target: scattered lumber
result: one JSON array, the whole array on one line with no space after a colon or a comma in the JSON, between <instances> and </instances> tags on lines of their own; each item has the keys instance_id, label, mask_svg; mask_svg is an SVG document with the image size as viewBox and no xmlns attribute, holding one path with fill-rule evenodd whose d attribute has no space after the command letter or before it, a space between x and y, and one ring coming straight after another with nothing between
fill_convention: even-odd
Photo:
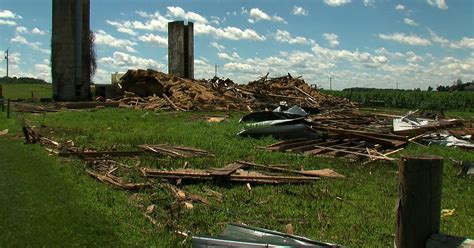
<instances>
[{"instance_id":1,"label":"scattered lumber","mask_svg":"<svg viewBox=\"0 0 474 248\"><path fill-rule=\"evenodd\" d=\"M337 178L344 178L344 176L329 169L304 171L292 170L273 165L263 165L245 161L237 161L237 162L224 166L225 167L206 170L192 169L179 169L171 171L147 168L142 168L141 171L144 177L153 178L161 178L179 180L186 179L223 181L251 183L268 183L272 184L285 183L307 183L316 181L320 179L320 177ZM274 172L273 174L267 174L257 171L244 171L243 168L247 168L249 167L254 167L267 170ZM280 174L275 174L275 172L288 174L296 174L300 176L295 176Z\"/></svg>"},{"instance_id":2,"label":"scattered lumber","mask_svg":"<svg viewBox=\"0 0 474 248\"><path fill-rule=\"evenodd\" d=\"M190 147L180 146L174 146L165 144L151 145L145 144L143 145L138 145L138 147L150 152L171 157L176 157L187 158L207 156L213 157L215 155L205 150L198 149Z\"/></svg>"},{"instance_id":3,"label":"scattered lumber","mask_svg":"<svg viewBox=\"0 0 474 248\"><path fill-rule=\"evenodd\" d=\"M86 172L92 177L102 182L105 182L110 184L116 187L132 191L136 190L140 190L151 186L150 184L144 183L125 183L124 184L123 179L113 176L109 174L103 175L87 170Z\"/></svg>"}]
</instances>

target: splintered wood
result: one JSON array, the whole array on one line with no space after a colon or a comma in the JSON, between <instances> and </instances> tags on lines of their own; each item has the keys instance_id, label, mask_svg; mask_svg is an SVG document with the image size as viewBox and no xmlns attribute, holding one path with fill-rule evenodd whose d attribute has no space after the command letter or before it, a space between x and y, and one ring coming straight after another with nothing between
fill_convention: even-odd
<instances>
[{"instance_id":1,"label":"splintered wood","mask_svg":"<svg viewBox=\"0 0 474 248\"><path fill-rule=\"evenodd\" d=\"M285 169L275 166L264 165L243 161L239 161L220 168L208 170L188 169L181 169L170 171L147 168L143 168L141 169L143 176L151 178L182 179L207 180L238 182L267 183L271 184L286 183L305 183L314 182L320 179L319 177L338 178L343 178L344 176L329 169L309 171L301 171ZM272 171L274 172L270 174L254 171L246 171L242 169L247 167L255 167ZM282 174L281 173L291 174L297 174L300 176L293 176ZM276 171L281 174L275 174Z\"/></svg>"},{"instance_id":2,"label":"splintered wood","mask_svg":"<svg viewBox=\"0 0 474 248\"><path fill-rule=\"evenodd\" d=\"M122 178L116 177L110 174L103 175L87 170L87 172L90 176L95 178L100 181L108 183L116 187L124 189L133 191L134 190L139 190L145 188L150 187L150 184L144 183L125 183Z\"/></svg>"},{"instance_id":3,"label":"splintered wood","mask_svg":"<svg viewBox=\"0 0 474 248\"><path fill-rule=\"evenodd\" d=\"M139 145L137 146L141 148L154 153L171 157L192 158L192 157L213 156L215 155L205 150L203 150L189 147L179 146L173 146L164 144L156 145L148 145L144 144L146 145Z\"/></svg>"},{"instance_id":4,"label":"splintered wood","mask_svg":"<svg viewBox=\"0 0 474 248\"><path fill-rule=\"evenodd\" d=\"M263 149L270 151L288 152L308 155L330 157L342 157L354 160L370 159L385 160L391 161L395 159L386 156L393 153L393 150L389 150L381 151L382 146L357 139L324 139L310 140L294 139L284 141L269 145ZM369 152L371 151L376 151L376 154ZM400 152L400 149L395 150Z\"/></svg>"}]
</instances>

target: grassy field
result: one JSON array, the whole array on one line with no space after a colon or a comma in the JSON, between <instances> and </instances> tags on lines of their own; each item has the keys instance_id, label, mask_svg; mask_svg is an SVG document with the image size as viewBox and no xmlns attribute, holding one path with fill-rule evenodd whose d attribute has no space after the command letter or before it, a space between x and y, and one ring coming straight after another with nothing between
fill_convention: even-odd
<instances>
[{"instance_id":1,"label":"grassy field","mask_svg":"<svg viewBox=\"0 0 474 248\"><path fill-rule=\"evenodd\" d=\"M2 84L4 98L7 99L9 98L13 100L16 99L31 99L33 91L33 95L36 99L43 98L52 98L52 88L51 84Z\"/></svg>"},{"instance_id":2,"label":"grassy field","mask_svg":"<svg viewBox=\"0 0 474 248\"><path fill-rule=\"evenodd\" d=\"M22 145L18 139L19 133L18 125L12 121L0 124L0 130L8 125L12 130L7 139L1 136L2 153L11 153L4 158L10 165L0 173L5 189L15 188L16 184L25 185L21 194L13 190L2 191L2 215L13 211L17 218L0 218L0 232L15 233L14 238L0 237L0 247L26 243L57 244L70 239L77 240L77 245L88 244L99 246L108 243L122 245L155 245L160 247L189 246L190 242L181 243L182 238L173 231L185 231L194 234L219 234L228 222L239 222L284 232L286 224L292 223L296 234L319 240L337 243L349 247L393 247L395 219L394 211L397 194L397 164L379 162L363 165L342 159L310 157L280 153L269 153L255 148L275 142L272 138L258 139L239 138L235 135L243 126L237 123L241 113L226 113L231 117L223 123L208 123L199 118L213 113L177 113L169 112L163 113L118 109L106 109L75 112L62 112L39 115L16 116L18 124L26 122L37 127L47 136L60 141L73 140L77 146L96 148L102 150L112 149L127 150L139 144L154 144L165 143L191 146L208 150L216 154L215 158L170 159L147 156L120 160L136 168L145 167L169 169L182 167L185 161L190 161L190 168L202 168L221 167L231 162L243 159L260 163L275 164L287 164L294 169L312 169L331 168L348 177L342 180L323 179L313 184L301 185L253 185L249 192L243 184L216 185L211 183L186 183L181 187L189 192L202 195L211 190L223 193L222 203L208 195L209 205L195 203L193 209L175 210L176 202L165 190L158 187L137 193L115 190L86 176L84 162L74 159L62 159L48 156L38 145ZM411 145L401 154L436 154L446 158L444 168L442 209L455 209L455 215L441 220L441 231L453 235L474 237L472 226L474 219L474 187L471 179L456 177L457 169L449 159L474 161L474 154L460 150L434 146L429 148ZM28 219L22 215L44 212L32 210L38 204L47 209L59 203L58 214L51 214L44 223L36 219ZM148 225L137 204L143 208L151 204L156 204L156 208L151 215L158 221L158 226ZM34 239L31 235L46 232L61 234L63 228L72 235L64 238L46 236ZM22 232L20 226L29 225L37 231ZM137 174L128 177L137 183L145 180ZM117 175L131 174L118 170ZM24 238L23 243L15 243L20 237ZM33 180L36 174L44 179ZM82 217L87 220L73 221ZM7 200L17 197L18 201Z\"/></svg>"}]
</instances>

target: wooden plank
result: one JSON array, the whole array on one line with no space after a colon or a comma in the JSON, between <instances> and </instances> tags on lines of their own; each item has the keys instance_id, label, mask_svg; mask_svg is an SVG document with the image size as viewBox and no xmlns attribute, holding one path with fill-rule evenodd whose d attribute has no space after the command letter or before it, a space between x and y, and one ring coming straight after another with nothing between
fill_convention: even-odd
<instances>
[{"instance_id":1,"label":"wooden plank","mask_svg":"<svg viewBox=\"0 0 474 248\"><path fill-rule=\"evenodd\" d=\"M439 233L440 222L442 179L443 169L443 158L435 156L411 157L403 156L399 163L399 196L397 210L396 234L395 241L396 247L413 248L425 247L427 241L433 233Z\"/></svg>"},{"instance_id":2,"label":"wooden plank","mask_svg":"<svg viewBox=\"0 0 474 248\"><path fill-rule=\"evenodd\" d=\"M379 156L372 156L365 153L356 152L350 151L342 151L339 149L337 149L329 147L319 146L315 146L315 148L319 148L325 150L340 151L344 153L357 155L360 156L368 157L372 158L376 158L384 160L392 161L396 159L390 158ZM307 151L310 152L311 152L312 151ZM312 153L308 153L310 154Z\"/></svg>"},{"instance_id":3,"label":"wooden plank","mask_svg":"<svg viewBox=\"0 0 474 248\"><path fill-rule=\"evenodd\" d=\"M274 147L276 148L271 150L281 151L284 151L289 149L301 147L307 145L316 144L321 142L322 140L320 139L316 139L318 140L307 140L299 142L296 142L288 144L284 144L277 147Z\"/></svg>"},{"instance_id":4,"label":"wooden plank","mask_svg":"<svg viewBox=\"0 0 474 248\"><path fill-rule=\"evenodd\" d=\"M313 182L318 180L321 178L313 176L284 176L262 175L239 175L233 174L225 179L229 181L242 182L271 183L304 183ZM164 171L152 169L144 168L141 169L143 176L153 178L184 179L188 179L211 180L215 178L210 173L203 172L181 171Z\"/></svg>"},{"instance_id":5,"label":"wooden plank","mask_svg":"<svg viewBox=\"0 0 474 248\"><path fill-rule=\"evenodd\" d=\"M304 151L304 154L307 155L314 155L331 151L339 151L340 149L339 147L345 147L343 146L351 144L351 142L345 142L343 143L337 143L332 145L322 144L314 145L312 148L314 149L311 149ZM334 149L330 150L325 148L334 148ZM339 148L335 148L333 147L337 147Z\"/></svg>"},{"instance_id":6,"label":"wooden plank","mask_svg":"<svg viewBox=\"0 0 474 248\"><path fill-rule=\"evenodd\" d=\"M312 144L303 146L297 147L287 150L289 152L306 152L304 151L310 150L314 148L314 145L325 146L330 145L334 145L340 142L339 140L329 140L331 141L321 142L316 144Z\"/></svg>"},{"instance_id":7,"label":"wooden plank","mask_svg":"<svg viewBox=\"0 0 474 248\"><path fill-rule=\"evenodd\" d=\"M267 148L278 147L282 145L288 144L292 144L293 143L308 140L304 138L297 138L299 139L294 139L281 141L267 146Z\"/></svg>"},{"instance_id":8,"label":"wooden plank","mask_svg":"<svg viewBox=\"0 0 474 248\"><path fill-rule=\"evenodd\" d=\"M407 141L409 139L405 136L401 135L390 134L375 132L371 132L356 130L350 130L337 128L325 127L317 128L319 127L312 127L313 129L326 131L328 132L332 132L340 134L348 134L346 135L353 134L358 134L371 137L384 139L389 140Z\"/></svg>"},{"instance_id":9,"label":"wooden plank","mask_svg":"<svg viewBox=\"0 0 474 248\"><path fill-rule=\"evenodd\" d=\"M364 148L360 148L362 147L366 147L367 144L364 142L361 143L355 146L349 147L343 149L341 150L354 151L361 151L361 149L366 149ZM335 151L333 155L337 157L343 155L343 154L346 155L348 154L341 151Z\"/></svg>"},{"instance_id":10,"label":"wooden plank","mask_svg":"<svg viewBox=\"0 0 474 248\"><path fill-rule=\"evenodd\" d=\"M211 175L216 177L223 176L228 176L244 166L245 166L244 164L240 163L234 163L225 166L221 168L214 169L211 173Z\"/></svg>"}]
</instances>

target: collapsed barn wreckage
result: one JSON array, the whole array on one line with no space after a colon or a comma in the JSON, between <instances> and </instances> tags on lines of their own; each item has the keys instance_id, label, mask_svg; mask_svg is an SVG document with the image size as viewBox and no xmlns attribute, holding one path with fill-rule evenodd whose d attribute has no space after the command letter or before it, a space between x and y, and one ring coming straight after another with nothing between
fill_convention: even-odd
<instances>
[{"instance_id":1,"label":"collapsed barn wreckage","mask_svg":"<svg viewBox=\"0 0 474 248\"><path fill-rule=\"evenodd\" d=\"M323 94L307 85L301 78L294 78L289 74L283 77L273 78L264 77L247 85L238 85L229 80L214 78L210 80L193 81L150 70L128 71L119 84L125 94L113 101L109 100L102 104L110 106L152 110L174 110L178 111L197 110L247 110L251 112L241 118L240 122L245 123L245 129L239 132L239 136L257 138L267 136L272 136L282 141L259 148L266 151L293 153L308 156L336 157L368 163L374 161L392 161L397 159L392 156L403 149L409 142L424 145L435 143L467 149L471 149L474 130L471 123L456 119L446 119L441 115L427 115L422 111L415 111L399 116L357 110L354 103ZM116 157L151 156L164 156L170 158L213 157L214 153L201 149L179 145L161 144L148 144L138 145L136 149L125 151L98 151L94 149L76 147L72 141L61 142L39 135L33 128L25 127L24 132L26 143L41 143L49 152L62 156L76 156L87 162L87 174L99 181L124 190L138 191L157 186L168 191L177 201L180 207L190 209L197 203L206 205L210 203L205 197L187 192L179 188L182 180L213 182L217 184L228 183L246 183L247 190L251 190L250 184L314 183L323 178L341 179L346 177L328 168L316 170L293 170L280 165L259 164L247 161L236 161L219 168L191 169L187 163L181 168L173 170L131 166L118 161ZM336 245L314 241L300 237L282 234L271 231L275 237L270 240L256 240L252 238L252 242L239 236L222 236L225 237L193 236L193 243L198 247L206 247L207 245L245 243L257 245L270 243L306 242L309 247L338 247ZM143 215L153 223L158 223L152 216L154 205L149 205ZM468 175L471 170L469 166L463 166L463 173ZM210 196L218 198L223 196L217 192L210 192ZM55 109L44 108L44 112L55 112ZM254 230L250 227L240 226L242 230Z\"/></svg>"},{"instance_id":2,"label":"collapsed barn wreckage","mask_svg":"<svg viewBox=\"0 0 474 248\"><path fill-rule=\"evenodd\" d=\"M296 153L329 157L342 157L355 160L395 160L388 156L399 152L409 143L439 144L467 149L472 149L474 145L469 141L473 139L473 124L457 119L445 119L443 114L435 114L423 111L413 111L399 116L357 111L357 104L347 100L324 94L309 85L300 77L294 77L290 74L270 79L269 74L245 85L239 85L230 80L215 77L209 80L191 80L149 69L147 70L130 70L122 76L117 86L121 94L113 99L98 98L97 107L118 107L160 111L164 110L187 111L195 110L214 111L234 110L252 112L242 117L240 122L249 123L247 128L237 134L241 136L258 138L264 136L270 136L285 140L261 149L265 150ZM95 107L94 103L54 103L61 108L86 108ZM38 106L32 108L25 107L16 110L27 112L58 112L54 107Z\"/></svg>"},{"instance_id":3,"label":"collapsed barn wreckage","mask_svg":"<svg viewBox=\"0 0 474 248\"><path fill-rule=\"evenodd\" d=\"M124 97L117 98L120 102L121 107L155 110L162 109L187 110L210 110L214 111L235 110L259 110L267 108L273 108L283 102L288 105L297 105L314 113L323 109L339 106L354 106L347 100L323 94L318 90L311 87L300 77L294 77L289 74L282 77L271 78L267 75L257 80L244 85L239 85L228 79L223 79L215 77L209 80L191 80L151 70L129 70L121 79L119 86L124 93Z\"/></svg>"}]
</instances>

